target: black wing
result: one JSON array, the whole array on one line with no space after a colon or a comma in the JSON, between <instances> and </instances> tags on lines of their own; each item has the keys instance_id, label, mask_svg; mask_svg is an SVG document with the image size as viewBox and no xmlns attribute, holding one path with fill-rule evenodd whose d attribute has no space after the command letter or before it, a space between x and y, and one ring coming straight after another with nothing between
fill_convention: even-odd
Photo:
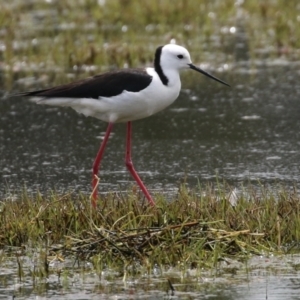
<instances>
[{"instance_id":1,"label":"black wing","mask_svg":"<svg viewBox=\"0 0 300 300\"><path fill-rule=\"evenodd\" d=\"M148 75L145 69L123 69L105 73L71 83L47 89L28 92L18 94L21 96L59 98L92 98L97 99L100 97L112 97L120 94L125 90L131 92L138 92L146 88L152 82L152 76Z\"/></svg>"}]
</instances>

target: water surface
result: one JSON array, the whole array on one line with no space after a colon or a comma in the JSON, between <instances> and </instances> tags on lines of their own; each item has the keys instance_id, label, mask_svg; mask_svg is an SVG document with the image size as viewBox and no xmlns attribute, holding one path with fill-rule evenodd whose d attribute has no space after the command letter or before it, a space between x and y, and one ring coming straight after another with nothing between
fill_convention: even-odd
<instances>
[{"instance_id":1,"label":"water surface","mask_svg":"<svg viewBox=\"0 0 300 300\"><path fill-rule=\"evenodd\" d=\"M251 258L246 264L233 260L226 260L218 264L214 270L209 271L191 270L181 271L177 268L153 269L150 275L143 274L143 268L138 276L128 276L123 278L117 271L103 270L99 275L89 262L74 263L74 259L67 259L63 262L59 262L50 264L50 274L47 279L36 276L33 283L33 278L31 274L35 266L37 271L36 256L31 257L19 257L23 268L23 281L18 280L15 259L2 263L0 278L0 299L12 299L13 295L17 299L144 299L183 299L233 300L238 299L254 300L267 299L274 300L299 299L299 256L288 255L280 257L264 256ZM172 295L168 282L168 278L172 284L175 290ZM61 270L60 279L55 270Z\"/></svg>"},{"instance_id":2,"label":"water surface","mask_svg":"<svg viewBox=\"0 0 300 300\"><path fill-rule=\"evenodd\" d=\"M282 184L289 187L299 184L300 154L299 149L300 107L299 62L276 61L271 64L267 62L260 62L251 66L236 65L229 71L215 75L230 83L231 89L206 78L192 71L185 72L182 78L183 90L175 103L164 111L146 119L133 122L133 161L143 180L151 191L175 190L184 179L192 188L199 183L212 182L223 179L236 186L250 182L264 184ZM59 192L74 191L90 193L91 167L107 125L99 120L85 117L68 108L60 108L37 105L24 98L11 97L0 100L0 191L2 195L18 192L25 186L30 191L48 191L54 189ZM116 124L107 148L100 173L102 192L125 190L131 187L133 182L124 165L125 135L126 124Z\"/></svg>"}]
</instances>

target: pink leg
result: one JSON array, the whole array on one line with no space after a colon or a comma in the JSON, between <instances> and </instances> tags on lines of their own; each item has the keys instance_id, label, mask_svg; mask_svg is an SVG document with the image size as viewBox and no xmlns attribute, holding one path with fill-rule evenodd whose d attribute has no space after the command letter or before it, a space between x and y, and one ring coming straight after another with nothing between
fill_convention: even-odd
<instances>
[{"instance_id":1,"label":"pink leg","mask_svg":"<svg viewBox=\"0 0 300 300\"><path fill-rule=\"evenodd\" d=\"M102 142L99 150L93 164L93 171L92 186L93 190L92 199L92 205L95 209L96 208L97 194L98 194L96 186L98 182L97 177L96 177L98 173L100 164L101 161L104 153L105 148L111 132L112 131L113 123L109 123L103 140Z\"/></svg>"},{"instance_id":2,"label":"pink leg","mask_svg":"<svg viewBox=\"0 0 300 300\"><path fill-rule=\"evenodd\" d=\"M149 201L150 205L155 206L155 203L139 176L135 170L132 162L131 155L131 131L132 125L131 127L131 122L128 122L127 124L127 128L126 147L126 153L125 160L126 166L129 171L143 192L148 201Z\"/></svg>"}]
</instances>

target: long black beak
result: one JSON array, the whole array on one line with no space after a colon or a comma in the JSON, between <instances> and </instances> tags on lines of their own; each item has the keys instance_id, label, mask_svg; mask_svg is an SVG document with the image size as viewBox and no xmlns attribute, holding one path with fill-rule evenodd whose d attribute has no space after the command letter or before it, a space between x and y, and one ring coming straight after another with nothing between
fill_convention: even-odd
<instances>
[{"instance_id":1,"label":"long black beak","mask_svg":"<svg viewBox=\"0 0 300 300\"><path fill-rule=\"evenodd\" d=\"M213 76L199 68L192 64L188 64L190 68L203 74L210 78L223 84L230 87L230 85L219 79Z\"/></svg>"}]
</instances>

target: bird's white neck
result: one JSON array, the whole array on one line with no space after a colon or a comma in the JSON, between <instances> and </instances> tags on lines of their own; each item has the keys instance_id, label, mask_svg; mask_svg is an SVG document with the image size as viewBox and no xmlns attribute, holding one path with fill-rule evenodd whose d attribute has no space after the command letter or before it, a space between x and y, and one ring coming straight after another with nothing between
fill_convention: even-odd
<instances>
[{"instance_id":1,"label":"bird's white neck","mask_svg":"<svg viewBox=\"0 0 300 300\"><path fill-rule=\"evenodd\" d=\"M180 86L180 75L178 70L176 69L165 69L167 70L163 70L164 75L165 75L168 80L167 86L170 87L172 87L178 85Z\"/></svg>"}]
</instances>

